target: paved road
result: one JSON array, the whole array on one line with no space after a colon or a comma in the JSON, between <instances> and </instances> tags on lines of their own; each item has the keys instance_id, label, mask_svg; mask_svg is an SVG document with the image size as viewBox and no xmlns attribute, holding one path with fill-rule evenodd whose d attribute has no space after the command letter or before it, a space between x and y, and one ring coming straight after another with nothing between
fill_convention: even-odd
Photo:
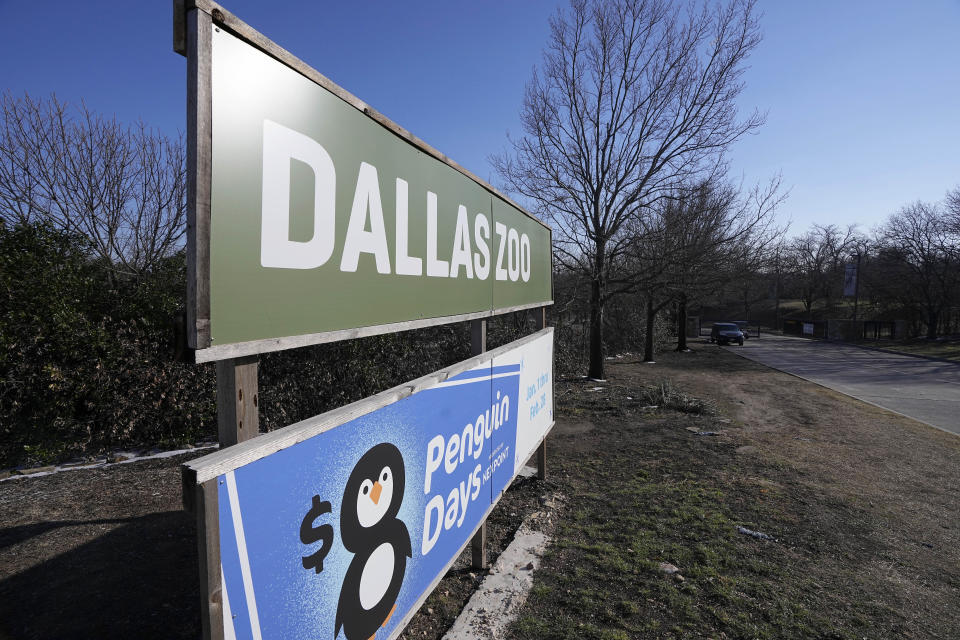
<instances>
[{"instance_id":1,"label":"paved road","mask_svg":"<svg viewBox=\"0 0 960 640\"><path fill-rule=\"evenodd\" d=\"M960 435L960 364L949 363L887 353L828 342L777 336L763 336L748 340L744 347L735 346L727 347L733 352L776 369L797 375L835 390L898 412Z\"/></svg>"}]
</instances>

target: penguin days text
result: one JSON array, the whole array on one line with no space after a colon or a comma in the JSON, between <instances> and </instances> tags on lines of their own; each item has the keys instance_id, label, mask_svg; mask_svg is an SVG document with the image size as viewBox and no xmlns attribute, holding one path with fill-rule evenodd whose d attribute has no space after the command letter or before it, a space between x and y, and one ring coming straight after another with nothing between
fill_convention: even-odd
<instances>
[{"instance_id":1,"label":"penguin days text","mask_svg":"<svg viewBox=\"0 0 960 640\"><path fill-rule=\"evenodd\" d=\"M470 463L469 457L478 462L491 436L509 419L510 399L508 394L497 391L496 400L471 423L466 424L461 433L454 432L447 439L440 433L427 443L424 495L431 495L433 474L441 469L448 475L453 475L464 461ZM493 471L507 460L511 448L507 445L499 448L485 470L479 461L449 492L446 497L439 493L432 496L426 503L423 523L422 554L426 555L435 546L442 532L463 525L469 505L477 499L482 485L489 481Z\"/></svg>"}]
</instances>

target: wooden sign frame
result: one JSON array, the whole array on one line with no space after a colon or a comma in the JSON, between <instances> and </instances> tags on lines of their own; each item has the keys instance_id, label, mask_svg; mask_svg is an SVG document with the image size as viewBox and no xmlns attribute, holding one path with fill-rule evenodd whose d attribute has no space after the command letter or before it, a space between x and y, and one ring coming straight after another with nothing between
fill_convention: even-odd
<instances>
[{"instance_id":1,"label":"wooden sign frame","mask_svg":"<svg viewBox=\"0 0 960 640\"><path fill-rule=\"evenodd\" d=\"M464 182L485 191L494 203L513 209L543 234L549 248L553 238L550 228L525 211L507 196L449 158L378 112L242 21L218 4L209 0L174 0L174 50L187 57L187 174L187 279L186 332L189 355L196 363L235 359L280 350L491 317L505 313L552 305L552 265L546 266L550 292L536 294L532 302L495 306L490 300L468 312L434 316L428 311L422 317L301 334L214 343L211 322L211 218L214 140L213 28L221 29L328 92L383 130L384 139L399 139L414 152L425 155L463 178ZM514 282L513 291L524 291L524 286ZM490 284L500 286L491 275Z\"/></svg>"},{"instance_id":2,"label":"wooden sign frame","mask_svg":"<svg viewBox=\"0 0 960 640\"><path fill-rule=\"evenodd\" d=\"M552 299L523 304L488 308L478 311L307 334L216 345L211 343L210 304L210 263L212 147L212 33L215 25L321 86L395 136L479 185L493 197L501 200L551 231L502 193L340 87L211 0L173 0L173 50L187 58L187 281L186 332L189 357L194 363L215 362L217 367L217 403L220 447L231 447L231 455L247 452L255 456L276 445L276 435L248 442L258 435L258 354L267 352L471 320L473 357L469 360L324 415L325 419L344 421L363 414L436 381L456 374L489 357L486 348L487 319L508 312L534 310L536 329L546 328L546 306L553 304ZM183 466L184 506L196 515L200 564L203 638L223 638L217 478L198 478L204 467ZM487 567L485 516L470 541L474 567ZM539 478L546 478L546 435L535 450ZM425 600L443 574L422 596ZM401 627L417 612L414 606ZM284 438L297 431L284 430Z\"/></svg>"},{"instance_id":3,"label":"wooden sign frame","mask_svg":"<svg viewBox=\"0 0 960 640\"><path fill-rule=\"evenodd\" d=\"M225 474L287 450L322 434L424 391L432 389L457 376L524 348L528 344L548 336L552 339L553 328L546 328L494 350L481 352L464 361L338 409L224 449L187 463L182 466L184 507L195 514L197 526L203 625L203 638L218 639L223 637L225 615L220 548L220 493L218 485ZM388 637L395 637L399 634L467 546L471 546L473 567L480 569L487 567L486 540L486 518L502 497L501 492L496 494L457 552L451 556L426 590L419 594L414 605L406 612L402 621ZM546 478L546 439L555 423L550 415L532 449L540 479ZM474 327L474 337L482 339L484 328L480 320ZM551 399L553 395L553 375L551 366L549 386ZM520 451L526 459L528 449ZM520 470L514 467L513 474Z\"/></svg>"}]
</instances>

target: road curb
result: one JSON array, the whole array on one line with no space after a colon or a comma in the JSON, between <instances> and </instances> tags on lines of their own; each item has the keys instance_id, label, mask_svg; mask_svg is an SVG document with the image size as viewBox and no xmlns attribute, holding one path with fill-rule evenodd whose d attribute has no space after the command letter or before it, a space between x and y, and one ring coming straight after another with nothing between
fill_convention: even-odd
<instances>
[{"instance_id":1,"label":"road curb","mask_svg":"<svg viewBox=\"0 0 960 640\"><path fill-rule=\"evenodd\" d=\"M182 449L143 454L131 453L126 457L123 452L115 452L88 462L73 463L69 462L30 469L6 469L0 470L0 483L8 481L29 479L67 472L96 469L101 469L123 464L127 464L150 460L161 459L219 448L219 444L206 442L195 445L188 449Z\"/></svg>"},{"instance_id":2,"label":"road curb","mask_svg":"<svg viewBox=\"0 0 960 640\"><path fill-rule=\"evenodd\" d=\"M525 602L533 585L533 575L551 539L541 530L539 523L551 518L551 508L559 498L553 493L544 501L544 509L528 515L518 529L512 541L500 555L496 562L442 640L492 640L506 637L508 628Z\"/></svg>"},{"instance_id":3,"label":"road curb","mask_svg":"<svg viewBox=\"0 0 960 640\"><path fill-rule=\"evenodd\" d=\"M837 344L855 347L862 349L874 351L896 355L900 355L922 359L932 361L941 362L960 366L960 362L950 359L933 356L897 351L890 349L840 341L827 341L833 344Z\"/></svg>"}]
</instances>

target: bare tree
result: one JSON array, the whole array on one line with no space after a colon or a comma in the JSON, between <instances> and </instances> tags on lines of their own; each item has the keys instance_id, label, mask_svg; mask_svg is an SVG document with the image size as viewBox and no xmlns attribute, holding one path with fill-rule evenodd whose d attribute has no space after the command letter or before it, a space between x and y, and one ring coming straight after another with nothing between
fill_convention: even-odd
<instances>
[{"instance_id":1,"label":"bare tree","mask_svg":"<svg viewBox=\"0 0 960 640\"><path fill-rule=\"evenodd\" d=\"M898 213L891 216L877 232L878 258L893 266L893 278L888 279L902 288L901 296L906 304L918 304L923 312L929 340L937 337L941 314L948 309L960 286L960 263L957 259L957 247L960 242L960 233L954 230L948 216L938 205L919 202L902 208Z\"/></svg>"},{"instance_id":2,"label":"bare tree","mask_svg":"<svg viewBox=\"0 0 960 640\"><path fill-rule=\"evenodd\" d=\"M947 220L947 224L952 233L960 235L960 185L947 193L944 202L944 206L946 210ZM960 251L960 246L955 248Z\"/></svg>"},{"instance_id":3,"label":"bare tree","mask_svg":"<svg viewBox=\"0 0 960 640\"><path fill-rule=\"evenodd\" d=\"M806 312L810 313L815 303L823 299L829 307L842 281L842 269L844 262L852 250L862 242L855 225L851 225L842 230L834 225L822 225L814 224L806 234L793 238L788 244L785 257L791 281L803 304Z\"/></svg>"},{"instance_id":4,"label":"bare tree","mask_svg":"<svg viewBox=\"0 0 960 640\"><path fill-rule=\"evenodd\" d=\"M721 5L703 3L677 6L665 0L572 0L569 12L561 11L551 20L551 36L542 62L527 87L521 115L525 136L512 141L512 151L492 159L508 188L528 199L535 211L553 221L555 255L563 265L587 275L590 282L590 377L604 378L603 311L606 300L636 286L624 263L631 241L623 226L647 214L658 201L683 185L701 181L723 169L725 150L737 139L760 126L764 118L756 112L740 121L735 102L741 91L745 59L761 40L753 0L733 0Z\"/></svg>"},{"instance_id":5,"label":"bare tree","mask_svg":"<svg viewBox=\"0 0 960 640\"><path fill-rule=\"evenodd\" d=\"M645 346L645 359L652 362L654 346L652 332L656 314L672 301L677 304L678 340L677 351L686 351L686 312L688 301L738 279L744 270L757 270L768 248L784 231L774 225L774 211L787 195L780 191L780 177L775 177L764 187L757 186L746 193L730 184L719 181L701 183L663 200L653 213L641 220L634 236L636 266L631 270L646 295L647 328Z\"/></svg>"},{"instance_id":6,"label":"bare tree","mask_svg":"<svg viewBox=\"0 0 960 640\"><path fill-rule=\"evenodd\" d=\"M93 113L83 105L74 111L54 97L34 101L28 94L19 99L6 92L0 100L3 121L0 130L0 218L9 223L45 222L67 231L82 234L90 240L97 255L109 268L111 274L137 275L153 267L158 260L178 250L185 228L185 151L182 141L161 136L141 123L131 128Z\"/></svg>"}]
</instances>

